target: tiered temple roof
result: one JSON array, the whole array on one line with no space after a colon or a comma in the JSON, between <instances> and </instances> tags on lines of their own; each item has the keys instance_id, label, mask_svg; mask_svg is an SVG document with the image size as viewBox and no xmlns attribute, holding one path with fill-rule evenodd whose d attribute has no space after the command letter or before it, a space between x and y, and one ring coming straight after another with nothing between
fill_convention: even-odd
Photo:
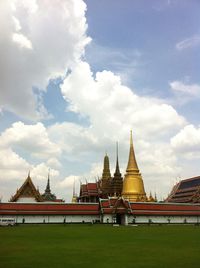
<instances>
[{"instance_id":1,"label":"tiered temple roof","mask_svg":"<svg viewBox=\"0 0 200 268\"><path fill-rule=\"evenodd\" d=\"M39 192L40 191L36 189L32 181L29 173L27 178L20 188L16 193L15 195L11 197L10 202L17 202L21 199L24 199L29 200L27 199L35 200L37 202L41 202L44 200Z\"/></svg>"},{"instance_id":2,"label":"tiered temple roof","mask_svg":"<svg viewBox=\"0 0 200 268\"><path fill-rule=\"evenodd\" d=\"M80 200L78 201L85 202L98 202L100 193L99 183L97 182L93 182L95 183L91 183L81 184L80 189L80 195L78 199Z\"/></svg>"},{"instance_id":3,"label":"tiered temple roof","mask_svg":"<svg viewBox=\"0 0 200 268\"><path fill-rule=\"evenodd\" d=\"M166 200L167 202L184 203L199 203L200 201L200 176L196 177L195 177L183 180L176 184L173 188L171 192Z\"/></svg>"}]
</instances>

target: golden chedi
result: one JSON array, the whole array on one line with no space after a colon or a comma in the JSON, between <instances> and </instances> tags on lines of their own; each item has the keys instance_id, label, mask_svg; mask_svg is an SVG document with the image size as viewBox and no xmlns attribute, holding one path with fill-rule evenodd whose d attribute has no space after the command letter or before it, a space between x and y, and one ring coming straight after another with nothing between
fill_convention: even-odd
<instances>
[{"instance_id":1,"label":"golden chedi","mask_svg":"<svg viewBox=\"0 0 200 268\"><path fill-rule=\"evenodd\" d=\"M143 202L147 201L146 192L145 194L144 186L141 174L138 168L133 147L132 135L132 131L131 130L130 143L130 147L129 158L125 176L124 178L123 185L122 196L123 198L132 202Z\"/></svg>"}]
</instances>

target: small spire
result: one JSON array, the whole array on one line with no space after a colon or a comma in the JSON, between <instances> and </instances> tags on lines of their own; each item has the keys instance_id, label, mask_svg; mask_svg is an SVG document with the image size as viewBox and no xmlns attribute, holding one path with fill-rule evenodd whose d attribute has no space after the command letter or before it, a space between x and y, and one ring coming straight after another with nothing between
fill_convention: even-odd
<instances>
[{"instance_id":1,"label":"small spire","mask_svg":"<svg viewBox=\"0 0 200 268\"><path fill-rule=\"evenodd\" d=\"M28 173L28 178L30 178L30 169Z\"/></svg>"},{"instance_id":2,"label":"small spire","mask_svg":"<svg viewBox=\"0 0 200 268\"><path fill-rule=\"evenodd\" d=\"M119 169L118 154L118 142L116 142L116 169L115 170L114 177L119 176L121 176L120 169Z\"/></svg>"},{"instance_id":3,"label":"small spire","mask_svg":"<svg viewBox=\"0 0 200 268\"><path fill-rule=\"evenodd\" d=\"M45 193L50 193L51 192L50 187L50 168L48 174L47 185L45 191Z\"/></svg>"}]
</instances>

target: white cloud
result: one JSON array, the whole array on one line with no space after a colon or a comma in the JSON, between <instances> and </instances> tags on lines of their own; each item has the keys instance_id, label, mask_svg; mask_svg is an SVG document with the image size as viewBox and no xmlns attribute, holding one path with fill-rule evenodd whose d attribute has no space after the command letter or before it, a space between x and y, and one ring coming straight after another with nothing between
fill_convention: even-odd
<instances>
[{"instance_id":1,"label":"white cloud","mask_svg":"<svg viewBox=\"0 0 200 268\"><path fill-rule=\"evenodd\" d=\"M50 176L53 177L58 177L59 175L59 171L55 169L52 169L52 168L49 170L49 166L44 163L41 163L39 164L35 166L34 165L32 169L31 170L31 178L32 176L35 180L40 181L44 181L46 183L48 175L49 171L50 173Z\"/></svg>"},{"instance_id":2,"label":"white cloud","mask_svg":"<svg viewBox=\"0 0 200 268\"><path fill-rule=\"evenodd\" d=\"M137 95L129 88L122 85L119 77L108 71L98 72L95 77L93 75L88 64L84 62L81 62L74 68L72 72L65 80L61 88L64 98L71 103L70 109L88 117L91 124L89 132L93 133L93 137L99 137L98 142L102 141L106 137L116 140L126 136L130 129L134 127L133 131L135 132L141 137L150 135L156 139L162 134L167 132L170 128L177 129L185 123L184 118L179 115L172 106L162 103L158 100L149 98L141 97Z\"/></svg>"},{"instance_id":3,"label":"white cloud","mask_svg":"<svg viewBox=\"0 0 200 268\"><path fill-rule=\"evenodd\" d=\"M16 33L14 33L13 36L13 41L20 45L20 46L28 49L32 49L32 44L28 38L22 34Z\"/></svg>"},{"instance_id":4,"label":"white cloud","mask_svg":"<svg viewBox=\"0 0 200 268\"><path fill-rule=\"evenodd\" d=\"M5 148L7 149L1 149L0 152L0 160L1 158L0 165L0 178L1 182L3 179L4 181L11 180L20 179L27 175L28 170L31 168L31 165L24 159L14 152L9 148Z\"/></svg>"},{"instance_id":5,"label":"white cloud","mask_svg":"<svg viewBox=\"0 0 200 268\"><path fill-rule=\"evenodd\" d=\"M64 188L68 189L67 188L73 189L73 186L74 182L79 182L80 178L80 176L70 175L68 176L58 184L58 187ZM71 194L72 196L72 192L71 190Z\"/></svg>"},{"instance_id":6,"label":"white cloud","mask_svg":"<svg viewBox=\"0 0 200 268\"><path fill-rule=\"evenodd\" d=\"M190 48L192 48L200 45L200 36L198 35L196 35L185 39L181 41L176 44L176 49L180 51Z\"/></svg>"},{"instance_id":7,"label":"white cloud","mask_svg":"<svg viewBox=\"0 0 200 268\"><path fill-rule=\"evenodd\" d=\"M170 86L172 90L176 93L188 95L193 96L195 97L200 96L200 86L196 84L187 84L181 81L172 81L174 82L170 82Z\"/></svg>"},{"instance_id":8,"label":"white cloud","mask_svg":"<svg viewBox=\"0 0 200 268\"><path fill-rule=\"evenodd\" d=\"M86 35L87 24L85 16L86 6L82 0L72 1L74 0L61 0L48 2L48 0L38 1L22 0L12 0L10 1L1 1L0 6L0 41L1 45L0 54L0 79L1 83L0 96L0 105L1 109L10 111L15 113L23 118L34 120L45 118L48 114L43 105L39 102L37 94L33 92L32 88L37 87L41 90L45 90L50 78L54 78L58 76L64 76L67 70L83 55L85 46L90 40Z\"/></svg>"},{"instance_id":9,"label":"white cloud","mask_svg":"<svg viewBox=\"0 0 200 268\"><path fill-rule=\"evenodd\" d=\"M181 106L193 101L195 101L200 98L200 85L196 84L189 83L187 76L183 81L178 81L178 80L170 82L169 85L170 85L170 89L173 95L172 96L170 100L169 98L170 103L174 104L176 106Z\"/></svg>"},{"instance_id":10,"label":"white cloud","mask_svg":"<svg viewBox=\"0 0 200 268\"><path fill-rule=\"evenodd\" d=\"M53 158L48 159L47 164L49 166L52 168L57 168L55 169L61 168L61 164L57 158L51 157Z\"/></svg>"},{"instance_id":11,"label":"white cloud","mask_svg":"<svg viewBox=\"0 0 200 268\"><path fill-rule=\"evenodd\" d=\"M24 123L20 122L16 122L11 127L7 129L1 134L0 139L0 147L3 148L11 147L11 148L15 147L21 150L23 149L24 150L34 157L41 159L46 159L46 158L58 156L61 152L61 150L55 143L51 142L48 136L46 129L42 123L38 123L34 125L25 125Z\"/></svg>"},{"instance_id":12,"label":"white cloud","mask_svg":"<svg viewBox=\"0 0 200 268\"><path fill-rule=\"evenodd\" d=\"M176 152L181 153L182 157L184 154L185 156L194 157L200 157L200 128L196 128L196 127L192 125L188 125L181 129L179 133L172 138L171 139L171 143L172 147Z\"/></svg>"}]
</instances>

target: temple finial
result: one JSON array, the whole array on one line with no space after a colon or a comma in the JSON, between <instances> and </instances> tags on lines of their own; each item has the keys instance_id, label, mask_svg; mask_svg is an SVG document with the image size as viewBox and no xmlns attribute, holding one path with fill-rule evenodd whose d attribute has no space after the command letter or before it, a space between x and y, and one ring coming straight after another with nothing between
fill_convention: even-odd
<instances>
[{"instance_id":1,"label":"temple finial","mask_svg":"<svg viewBox=\"0 0 200 268\"><path fill-rule=\"evenodd\" d=\"M132 130L130 130L130 146L133 145Z\"/></svg>"},{"instance_id":2,"label":"temple finial","mask_svg":"<svg viewBox=\"0 0 200 268\"><path fill-rule=\"evenodd\" d=\"M28 178L30 178L30 169L28 173Z\"/></svg>"}]
</instances>

